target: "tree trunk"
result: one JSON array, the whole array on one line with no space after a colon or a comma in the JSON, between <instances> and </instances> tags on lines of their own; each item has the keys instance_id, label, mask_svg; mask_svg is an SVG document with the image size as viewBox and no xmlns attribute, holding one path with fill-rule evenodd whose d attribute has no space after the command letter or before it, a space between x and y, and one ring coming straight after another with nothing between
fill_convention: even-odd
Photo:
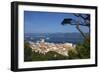
<instances>
[{"instance_id":1,"label":"tree trunk","mask_svg":"<svg viewBox=\"0 0 100 73\"><path fill-rule=\"evenodd\" d=\"M77 24L76 27L78 30L82 35L86 40L86 36L85 35L81 30L79 26L79 24Z\"/></svg>"},{"instance_id":2,"label":"tree trunk","mask_svg":"<svg viewBox=\"0 0 100 73\"><path fill-rule=\"evenodd\" d=\"M81 30L79 26L80 24L80 18L78 16L78 20L76 26L76 27L80 33L81 33L84 38L85 40L86 38L85 34L81 31Z\"/></svg>"}]
</instances>

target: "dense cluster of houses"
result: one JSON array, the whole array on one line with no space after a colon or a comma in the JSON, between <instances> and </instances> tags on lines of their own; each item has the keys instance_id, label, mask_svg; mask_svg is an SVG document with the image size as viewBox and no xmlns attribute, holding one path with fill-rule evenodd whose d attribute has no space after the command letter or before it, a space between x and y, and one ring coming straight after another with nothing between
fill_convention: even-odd
<instances>
[{"instance_id":1,"label":"dense cluster of houses","mask_svg":"<svg viewBox=\"0 0 100 73\"><path fill-rule=\"evenodd\" d=\"M29 44L30 42L30 46L32 49L32 51L38 52L44 54L44 56L47 52L52 51L53 51L65 56L68 56L68 51L71 50L75 49L76 46L74 44L70 43L59 43L55 44L57 43L51 43L47 42L46 43L44 39L40 39L42 40L37 42L31 42L30 40Z\"/></svg>"}]
</instances>

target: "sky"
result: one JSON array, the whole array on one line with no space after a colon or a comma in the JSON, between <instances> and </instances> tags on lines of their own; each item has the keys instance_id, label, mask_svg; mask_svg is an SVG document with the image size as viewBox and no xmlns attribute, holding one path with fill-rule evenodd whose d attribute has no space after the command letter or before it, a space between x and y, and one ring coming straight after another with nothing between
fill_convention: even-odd
<instances>
[{"instance_id":1,"label":"sky","mask_svg":"<svg viewBox=\"0 0 100 73\"><path fill-rule=\"evenodd\" d=\"M57 32L64 33L68 33L66 32L70 33L77 32L78 33L79 32L76 28L76 26L68 25L63 25L65 26L61 25L61 23L62 22L64 18L71 18L77 20L77 17L75 16L71 13L65 13L51 12L43 12L29 11L24 11L24 33L59 33ZM84 26L80 26L80 28L83 30L81 31L88 32L88 27Z\"/></svg>"}]
</instances>

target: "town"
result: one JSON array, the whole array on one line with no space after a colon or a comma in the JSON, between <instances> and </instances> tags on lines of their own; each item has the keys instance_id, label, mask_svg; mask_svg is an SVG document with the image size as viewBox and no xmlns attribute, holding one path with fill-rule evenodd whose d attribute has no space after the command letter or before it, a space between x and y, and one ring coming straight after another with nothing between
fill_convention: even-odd
<instances>
[{"instance_id":1,"label":"town","mask_svg":"<svg viewBox=\"0 0 100 73\"><path fill-rule=\"evenodd\" d=\"M40 41L35 42L29 41L30 46L32 49L32 51L41 53L45 55L47 52L52 51L56 52L64 56L68 56L68 51L71 50L75 50L76 45L71 43L53 43L45 42L45 39L41 39ZM55 56L56 58L56 55Z\"/></svg>"}]
</instances>

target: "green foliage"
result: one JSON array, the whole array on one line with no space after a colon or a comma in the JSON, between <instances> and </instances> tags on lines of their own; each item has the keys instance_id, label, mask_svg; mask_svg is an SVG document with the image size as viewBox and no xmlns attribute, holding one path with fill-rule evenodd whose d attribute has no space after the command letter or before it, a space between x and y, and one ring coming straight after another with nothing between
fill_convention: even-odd
<instances>
[{"instance_id":1,"label":"green foliage","mask_svg":"<svg viewBox=\"0 0 100 73\"><path fill-rule=\"evenodd\" d=\"M77 53L73 52L75 51L70 51L68 52L69 56L69 59L85 59L90 58L90 38L88 36L86 40L85 39L83 43L80 43L76 45L76 49L75 49Z\"/></svg>"},{"instance_id":2,"label":"green foliage","mask_svg":"<svg viewBox=\"0 0 100 73\"><path fill-rule=\"evenodd\" d=\"M67 57L59 54L53 51L49 51L48 53L44 54L42 54L38 52L33 52L32 62L33 61L40 61L53 60L60 60L68 58Z\"/></svg>"},{"instance_id":3,"label":"green foliage","mask_svg":"<svg viewBox=\"0 0 100 73\"><path fill-rule=\"evenodd\" d=\"M67 57L57 53L53 51L51 51L46 54L48 58L48 60L60 60L67 59Z\"/></svg>"},{"instance_id":4,"label":"green foliage","mask_svg":"<svg viewBox=\"0 0 100 73\"><path fill-rule=\"evenodd\" d=\"M90 58L90 41L89 40L85 40L82 44L78 44L76 47L78 54L79 58L84 59Z\"/></svg>"},{"instance_id":5,"label":"green foliage","mask_svg":"<svg viewBox=\"0 0 100 73\"><path fill-rule=\"evenodd\" d=\"M75 51L71 50L69 50L68 53L69 57L68 55L68 59L78 59L79 58L77 53Z\"/></svg>"},{"instance_id":6,"label":"green foliage","mask_svg":"<svg viewBox=\"0 0 100 73\"><path fill-rule=\"evenodd\" d=\"M32 50L29 46L29 44L30 43L26 42L24 44L24 61L31 61L32 59Z\"/></svg>"}]
</instances>

